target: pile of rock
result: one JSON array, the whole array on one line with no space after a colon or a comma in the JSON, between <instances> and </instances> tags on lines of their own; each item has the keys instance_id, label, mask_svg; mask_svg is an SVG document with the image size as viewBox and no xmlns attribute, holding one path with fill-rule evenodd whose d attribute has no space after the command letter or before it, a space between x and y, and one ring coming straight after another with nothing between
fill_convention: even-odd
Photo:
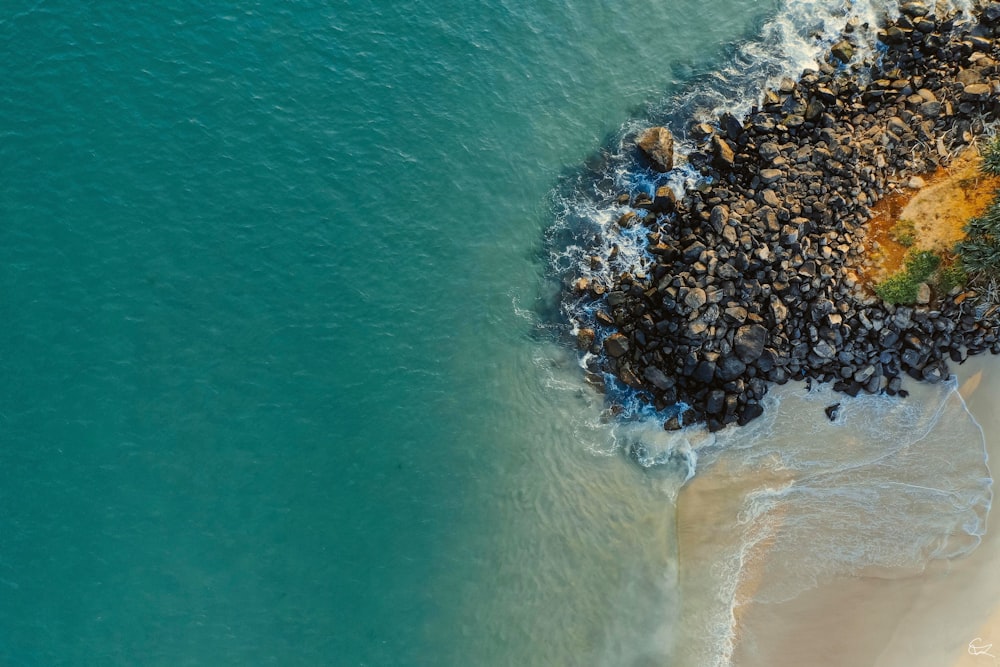
<instances>
[{"instance_id":1,"label":"pile of rock","mask_svg":"<svg viewBox=\"0 0 1000 667\"><path fill-rule=\"evenodd\" d=\"M946 163L956 149L972 141L999 112L1000 53L993 38L1000 26L1000 2L984 8L977 23L959 14L938 19L924 2L907 2L899 19L886 26L879 37L884 47L880 63L867 70L853 62L852 32L847 32L818 71L806 71L799 81L783 80L744 120L725 114L714 124L698 124L691 130L701 146L687 158L707 179L680 199L666 186L652 196L622 197L621 225L643 224L655 264L642 274L618 274L611 286L577 285L602 304L593 327L581 330L580 345L603 354L605 366L627 384L641 390L659 409L682 401L692 408L667 428L703 421L713 430L730 423L744 424L763 413L760 402L771 383L807 378L830 382L843 392L899 392L902 374L934 383L949 375L947 360L960 361L964 352L1000 351L996 321L976 317L962 297L940 295L934 306L892 307L866 295L855 272L865 252L865 224L871 216L870 206L914 177ZM657 170L673 169L673 139L665 128L652 128L636 142Z\"/></svg>"}]
</instances>

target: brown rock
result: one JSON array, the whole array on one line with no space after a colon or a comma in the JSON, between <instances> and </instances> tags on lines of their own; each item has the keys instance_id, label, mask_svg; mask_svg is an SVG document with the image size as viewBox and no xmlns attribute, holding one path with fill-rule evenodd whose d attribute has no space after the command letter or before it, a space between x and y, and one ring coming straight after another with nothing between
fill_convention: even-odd
<instances>
[{"instance_id":1,"label":"brown rock","mask_svg":"<svg viewBox=\"0 0 1000 667\"><path fill-rule=\"evenodd\" d=\"M766 328L758 324L744 325L738 329L734 338L733 345L733 350L743 363L751 363L760 357L763 352L768 337Z\"/></svg>"},{"instance_id":2,"label":"brown rock","mask_svg":"<svg viewBox=\"0 0 1000 667\"><path fill-rule=\"evenodd\" d=\"M843 63L847 63L853 58L854 52L854 47L846 40L842 40L834 45L831 49L831 54Z\"/></svg>"},{"instance_id":3,"label":"brown rock","mask_svg":"<svg viewBox=\"0 0 1000 667\"><path fill-rule=\"evenodd\" d=\"M962 96L963 100L976 102L988 100L991 92L991 86L983 83L965 85Z\"/></svg>"},{"instance_id":4,"label":"brown rock","mask_svg":"<svg viewBox=\"0 0 1000 667\"><path fill-rule=\"evenodd\" d=\"M646 155L657 169L664 172L670 171L674 165L674 139L670 131L663 127L652 127L643 132L637 139L637 145Z\"/></svg>"},{"instance_id":5,"label":"brown rock","mask_svg":"<svg viewBox=\"0 0 1000 667\"><path fill-rule=\"evenodd\" d=\"M732 148L726 140L715 134L712 139L713 151L717 165L729 167L733 166L735 158L735 154Z\"/></svg>"},{"instance_id":6,"label":"brown rock","mask_svg":"<svg viewBox=\"0 0 1000 667\"><path fill-rule=\"evenodd\" d=\"M769 185L781 179L783 172L778 169L762 169L759 175L762 183Z\"/></svg>"}]
</instances>

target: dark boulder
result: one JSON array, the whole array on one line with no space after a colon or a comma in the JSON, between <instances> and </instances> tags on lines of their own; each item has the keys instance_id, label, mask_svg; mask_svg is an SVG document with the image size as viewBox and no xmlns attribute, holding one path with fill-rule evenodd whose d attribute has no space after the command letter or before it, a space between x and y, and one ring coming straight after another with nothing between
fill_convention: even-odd
<instances>
[{"instance_id":1,"label":"dark boulder","mask_svg":"<svg viewBox=\"0 0 1000 667\"><path fill-rule=\"evenodd\" d=\"M674 211L676 207L676 196L673 190L668 186L664 185L659 187L656 191L652 204L651 210L658 213L670 213Z\"/></svg>"},{"instance_id":2,"label":"dark boulder","mask_svg":"<svg viewBox=\"0 0 1000 667\"><path fill-rule=\"evenodd\" d=\"M643 373L644 378L660 390L667 390L673 387L676 383L675 379L667 375L661 370L653 366L647 366Z\"/></svg>"},{"instance_id":3,"label":"dark boulder","mask_svg":"<svg viewBox=\"0 0 1000 667\"><path fill-rule=\"evenodd\" d=\"M758 324L742 326L738 329L734 338L733 346L733 350L742 362L749 364L757 360L762 354L768 338L768 332L764 327Z\"/></svg>"},{"instance_id":4,"label":"dark boulder","mask_svg":"<svg viewBox=\"0 0 1000 667\"><path fill-rule=\"evenodd\" d=\"M848 62L854 57L854 47L848 40L843 40L838 42L831 47L831 55L844 64Z\"/></svg>"},{"instance_id":5,"label":"dark boulder","mask_svg":"<svg viewBox=\"0 0 1000 667\"><path fill-rule=\"evenodd\" d=\"M728 355L719 359L716 366L716 378L722 382L728 382L734 380L742 375L746 370L746 364L737 357L733 355Z\"/></svg>"},{"instance_id":6,"label":"dark boulder","mask_svg":"<svg viewBox=\"0 0 1000 667\"><path fill-rule=\"evenodd\" d=\"M1000 3L992 2L984 7L982 16L985 22L991 25L997 25L1000 21Z\"/></svg>"},{"instance_id":7,"label":"dark boulder","mask_svg":"<svg viewBox=\"0 0 1000 667\"><path fill-rule=\"evenodd\" d=\"M725 139L715 134L712 139L712 144L714 160L715 164L720 168L732 168L735 160L735 153L731 145Z\"/></svg>"},{"instance_id":8,"label":"dark boulder","mask_svg":"<svg viewBox=\"0 0 1000 667\"><path fill-rule=\"evenodd\" d=\"M719 415L722 413L725 404L726 394L722 389L715 389L710 391L706 399L705 410L708 415Z\"/></svg>"},{"instance_id":9,"label":"dark boulder","mask_svg":"<svg viewBox=\"0 0 1000 667\"><path fill-rule=\"evenodd\" d=\"M744 426L753 420L763 415L764 409L759 403L748 403L743 409L739 416L738 423L739 426Z\"/></svg>"},{"instance_id":10,"label":"dark boulder","mask_svg":"<svg viewBox=\"0 0 1000 667\"><path fill-rule=\"evenodd\" d=\"M983 102L988 100L992 91L992 87L984 83L974 83L963 86L962 100L973 102Z\"/></svg>"},{"instance_id":11,"label":"dark boulder","mask_svg":"<svg viewBox=\"0 0 1000 667\"><path fill-rule=\"evenodd\" d=\"M608 337L604 342L604 347L607 353L612 357L619 358L627 354L630 348L628 338L620 333L615 333Z\"/></svg>"},{"instance_id":12,"label":"dark boulder","mask_svg":"<svg viewBox=\"0 0 1000 667\"><path fill-rule=\"evenodd\" d=\"M716 365L715 361L708 359L704 359L699 362L691 375L692 379L702 384L707 385L711 383L716 373Z\"/></svg>"}]
</instances>

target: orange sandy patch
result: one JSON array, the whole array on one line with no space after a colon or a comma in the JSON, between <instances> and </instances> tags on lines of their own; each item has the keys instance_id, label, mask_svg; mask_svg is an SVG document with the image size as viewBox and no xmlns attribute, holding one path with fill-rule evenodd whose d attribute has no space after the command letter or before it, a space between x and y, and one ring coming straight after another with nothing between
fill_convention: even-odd
<instances>
[{"instance_id":1,"label":"orange sandy patch","mask_svg":"<svg viewBox=\"0 0 1000 667\"><path fill-rule=\"evenodd\" d=\"M993 200L1000 185L1000 178L983 174L980 169L981 157L976 147L968 147L947 167L941 167L935 173L922 177L927 184L918 189L897 193L881 199L873 209L873 216L868 226L868 240L877 242L879 250L875 256L876 267L865 272L866 281L872 284L899 270L908 251L912 248L919 250L930 250L945 254L964 236L963 228L968 220L982 214ZM915 232L915 243L908 249L893 239L893 231L899 221L912 221Z\"/></svg>"}]
</instances>

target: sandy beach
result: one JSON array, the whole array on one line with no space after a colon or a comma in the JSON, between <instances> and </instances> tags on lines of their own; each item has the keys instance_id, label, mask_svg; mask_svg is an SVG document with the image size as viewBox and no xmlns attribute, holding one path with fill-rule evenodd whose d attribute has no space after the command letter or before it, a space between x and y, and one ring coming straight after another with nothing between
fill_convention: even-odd
<instances>
[{"instance_id":1,"label":"sandy beach","mask_svg":"<svg viewBox=\"0 0 1000 667\"><path fill-rule=\"evenodd\" d=\"M909 667L976 666L1000 664L1000 532L994 512L982 542L968 557L932 561L922 573L904 573L896 579L891 571L868 577L839 577L786 602L771 605L752 602L738 606L735 615L737 640L732 664L744 667L787 665ZM990 461L995 468L1000 458L1000 410L996 409L1000 395L1000 359L979 356L956 368L960 392L971 414L982 427ZM681 507L681 549L691 557L698 548L688 549L685 541L702 511L687 503ZM741 587L752 589L761 577L753 564ZM694 488L699 503L708 501L710 494L704 490L718 483Z\"/></svg>"}]
</instances>

